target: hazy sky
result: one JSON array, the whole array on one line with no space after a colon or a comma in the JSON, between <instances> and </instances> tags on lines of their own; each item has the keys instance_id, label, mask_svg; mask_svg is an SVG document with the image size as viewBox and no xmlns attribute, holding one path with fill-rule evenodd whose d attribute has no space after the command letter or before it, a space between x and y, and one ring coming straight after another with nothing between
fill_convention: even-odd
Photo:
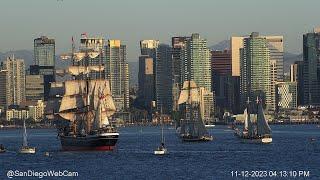
<instances>
[{"instance_id":1,"label":"hazy sky","mask_svg":"<svg viewBox=\"0 0 320 180\"><path fill-rule=\"evenodd\" d=\"M1 0L0 5L0 52L23 49L33 49L33 39L41 35L45 35L56 39L57 53L68 51L71 46L71 37L79 38L82 32L86 32L91 36L99 36L108 39L121 39L127 46L127 60L136 60L139 54L139 39L158 39L163 43L170 43L171 36L189 35L193 32L197 32L208 41L208 45L212 45L229 38L233 35L244 35L256 30L265 35L283 35L285 39L285 51L299 54L302 50L302 34L312 30L316 26L320 25L320 0L111 0Z\"/></svg>"}]
</instances>

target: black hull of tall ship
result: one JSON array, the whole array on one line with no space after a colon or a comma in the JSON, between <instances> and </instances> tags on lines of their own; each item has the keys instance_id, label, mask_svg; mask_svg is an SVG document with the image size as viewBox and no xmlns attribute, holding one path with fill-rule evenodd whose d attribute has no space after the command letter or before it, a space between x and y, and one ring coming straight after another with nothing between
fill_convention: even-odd
<instances>
[{"instance_id":1,"label":"black hull of tall ship","mask_svg":"<svg viewBox=\"0 0 320 180\"><path fill-rule=\"evenodd\" d=\"M97 135L77 136L63 136L65 135L60 136L60 139L63 151L111 151L115 148L119 135L118 133L109 133L107 134L101 135Z\"/></svg>"}]
</instances>

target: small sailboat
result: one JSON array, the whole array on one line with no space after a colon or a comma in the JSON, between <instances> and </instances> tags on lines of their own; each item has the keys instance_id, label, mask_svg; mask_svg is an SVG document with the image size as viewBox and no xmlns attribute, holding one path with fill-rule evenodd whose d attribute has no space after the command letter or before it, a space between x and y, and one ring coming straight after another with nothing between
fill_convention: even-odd
<instances>
[{"instance_id":1,"label":"small sailboat","mask_svg":"<svg viewBox=\"0 0 320 180\"><path fill-rule=\"evenodd\" d=\"M243 130L242 132L237 128L235 128L235 135L242 139L243 143L258 143L267 144L272 142L271 130L270 126L269 126L264 114L262 104L257 97L257 120L255 124L250 118L250 116L249 99L248 102L247 107L244 112L245 118Z\"/></svg>"},{"instance_id":2,"label":"small sailboat","mask_svg":"<svg viewBox=\"0 0 320 180\"><path fill-rule=\"evenodd\" d=\"M161 141L160 145L154 152L155 155L164 155L168 153L167 149L165 147L164 139L163 126L162 111L162 107L161 109L161 113L160 117L161 121Z\"/></svg>"},{"instance_id":3,"label":"small sailboat","mask_svg":"<svg viewBox=\"0 0 320 180\"><path fill-rule=\"evenodd\" d=\"M20 149L20 153L23 154L34 154L36 151L35 147L32 147L28 146L27 139L27 135L25 121L24 119L23 129L24 127L23 140L23 145Z\"/></svg>"}]
</instances>

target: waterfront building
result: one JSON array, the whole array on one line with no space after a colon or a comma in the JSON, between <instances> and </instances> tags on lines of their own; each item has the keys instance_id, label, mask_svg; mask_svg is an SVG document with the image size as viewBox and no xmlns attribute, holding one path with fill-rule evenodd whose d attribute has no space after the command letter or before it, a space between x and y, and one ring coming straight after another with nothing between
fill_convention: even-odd
<instances>
[{"instance_id":1,"label":"waterfront building","mask_svg":"<svg viewBox=\"0 0 320 180\"><path fill-rule=\"evenodd\" d=\"M200 107L201 117L205 124L209 124L213 122L215 107L215 98L214 93L209 91L205 88L204 87L200 87L199 89L200 99Z\"/></svg>"},{"instance_id":2,"label":"waterfront building","mask_svg":"<svg viewBox=\"0 0 320 180\"><path fill-rule=\"evenodd\" d=\"M297 82L278 82L276 85L277 105L277 109L280 111L294 109L298 108L297 107Z\"/></svg>"}]
</instances>

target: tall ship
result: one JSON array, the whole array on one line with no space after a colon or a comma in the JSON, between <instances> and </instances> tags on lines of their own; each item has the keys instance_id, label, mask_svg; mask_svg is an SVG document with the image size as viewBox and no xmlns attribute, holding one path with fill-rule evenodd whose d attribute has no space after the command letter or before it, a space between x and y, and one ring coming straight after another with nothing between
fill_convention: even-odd
<instances>
[{"instance_id":1,"label":"tall ship","mask_svg":"<svg viewBox=\"0 0 320 180\"><path fill-rule=\"evenodd\" d=\"M58 135L61 142L62 150L71 151L76 151L81 150L88 151L92 150L99 151L110 151L115 148L119 135L119 133L114 125L110 122L111 116L115 113L116 109L111 93L109 81L103 78L101 72L105 69L101 61L95 65L91 65L90 61L100 55L102 52L94 49L88 48L81 49L79 52L75 52L73 47L72 53L63 55L62 60L71 59L72 63L68 68L56 73L61 75L66 74L70 74L72 78L61 82L51 83L50 98L47 107L47 118L59 121L57 126L58 130ZM90 74L93 72L101 75L97 78L91 78Z\"/></svg>"},{"instance_id":2,"label":"tall ship","mask_svg":"<svg viewBox=\"0 0 320 180\"><path fill-rule=\"evenodd\" d=\"M235 132L235 135L239 137L243 142L248 143L258 143L267 144L272 142L271 128L270 127L266 119L263 110L262 103L257 97L255 108L256 107L257 111L256 116L256 122L252 121L250 116L250 112L251 108L250 107L250 102L248 98L246 110L245 108L244 112L244 116L245 118L243 127L242 131L238 128L234 128Z\"/></svg>"},{"instance_id":3,"label":"tall ship","mask_svg":"<svg viewBox=\"0 0 320 180\"><path fill-rule=\"evenodd\" d=\"M178 104L184 107L182 111L182 116L184 117L180 119L180 125L177 129L177 132L180 138L184 141L190 141L188 142L197 141L210 141L214 138L210 135L205 127L203 120L201 119L200 106L200 100L199 89L194 81L184 81L183 87L178 100Z\"/></svg>"}]
</instances>

